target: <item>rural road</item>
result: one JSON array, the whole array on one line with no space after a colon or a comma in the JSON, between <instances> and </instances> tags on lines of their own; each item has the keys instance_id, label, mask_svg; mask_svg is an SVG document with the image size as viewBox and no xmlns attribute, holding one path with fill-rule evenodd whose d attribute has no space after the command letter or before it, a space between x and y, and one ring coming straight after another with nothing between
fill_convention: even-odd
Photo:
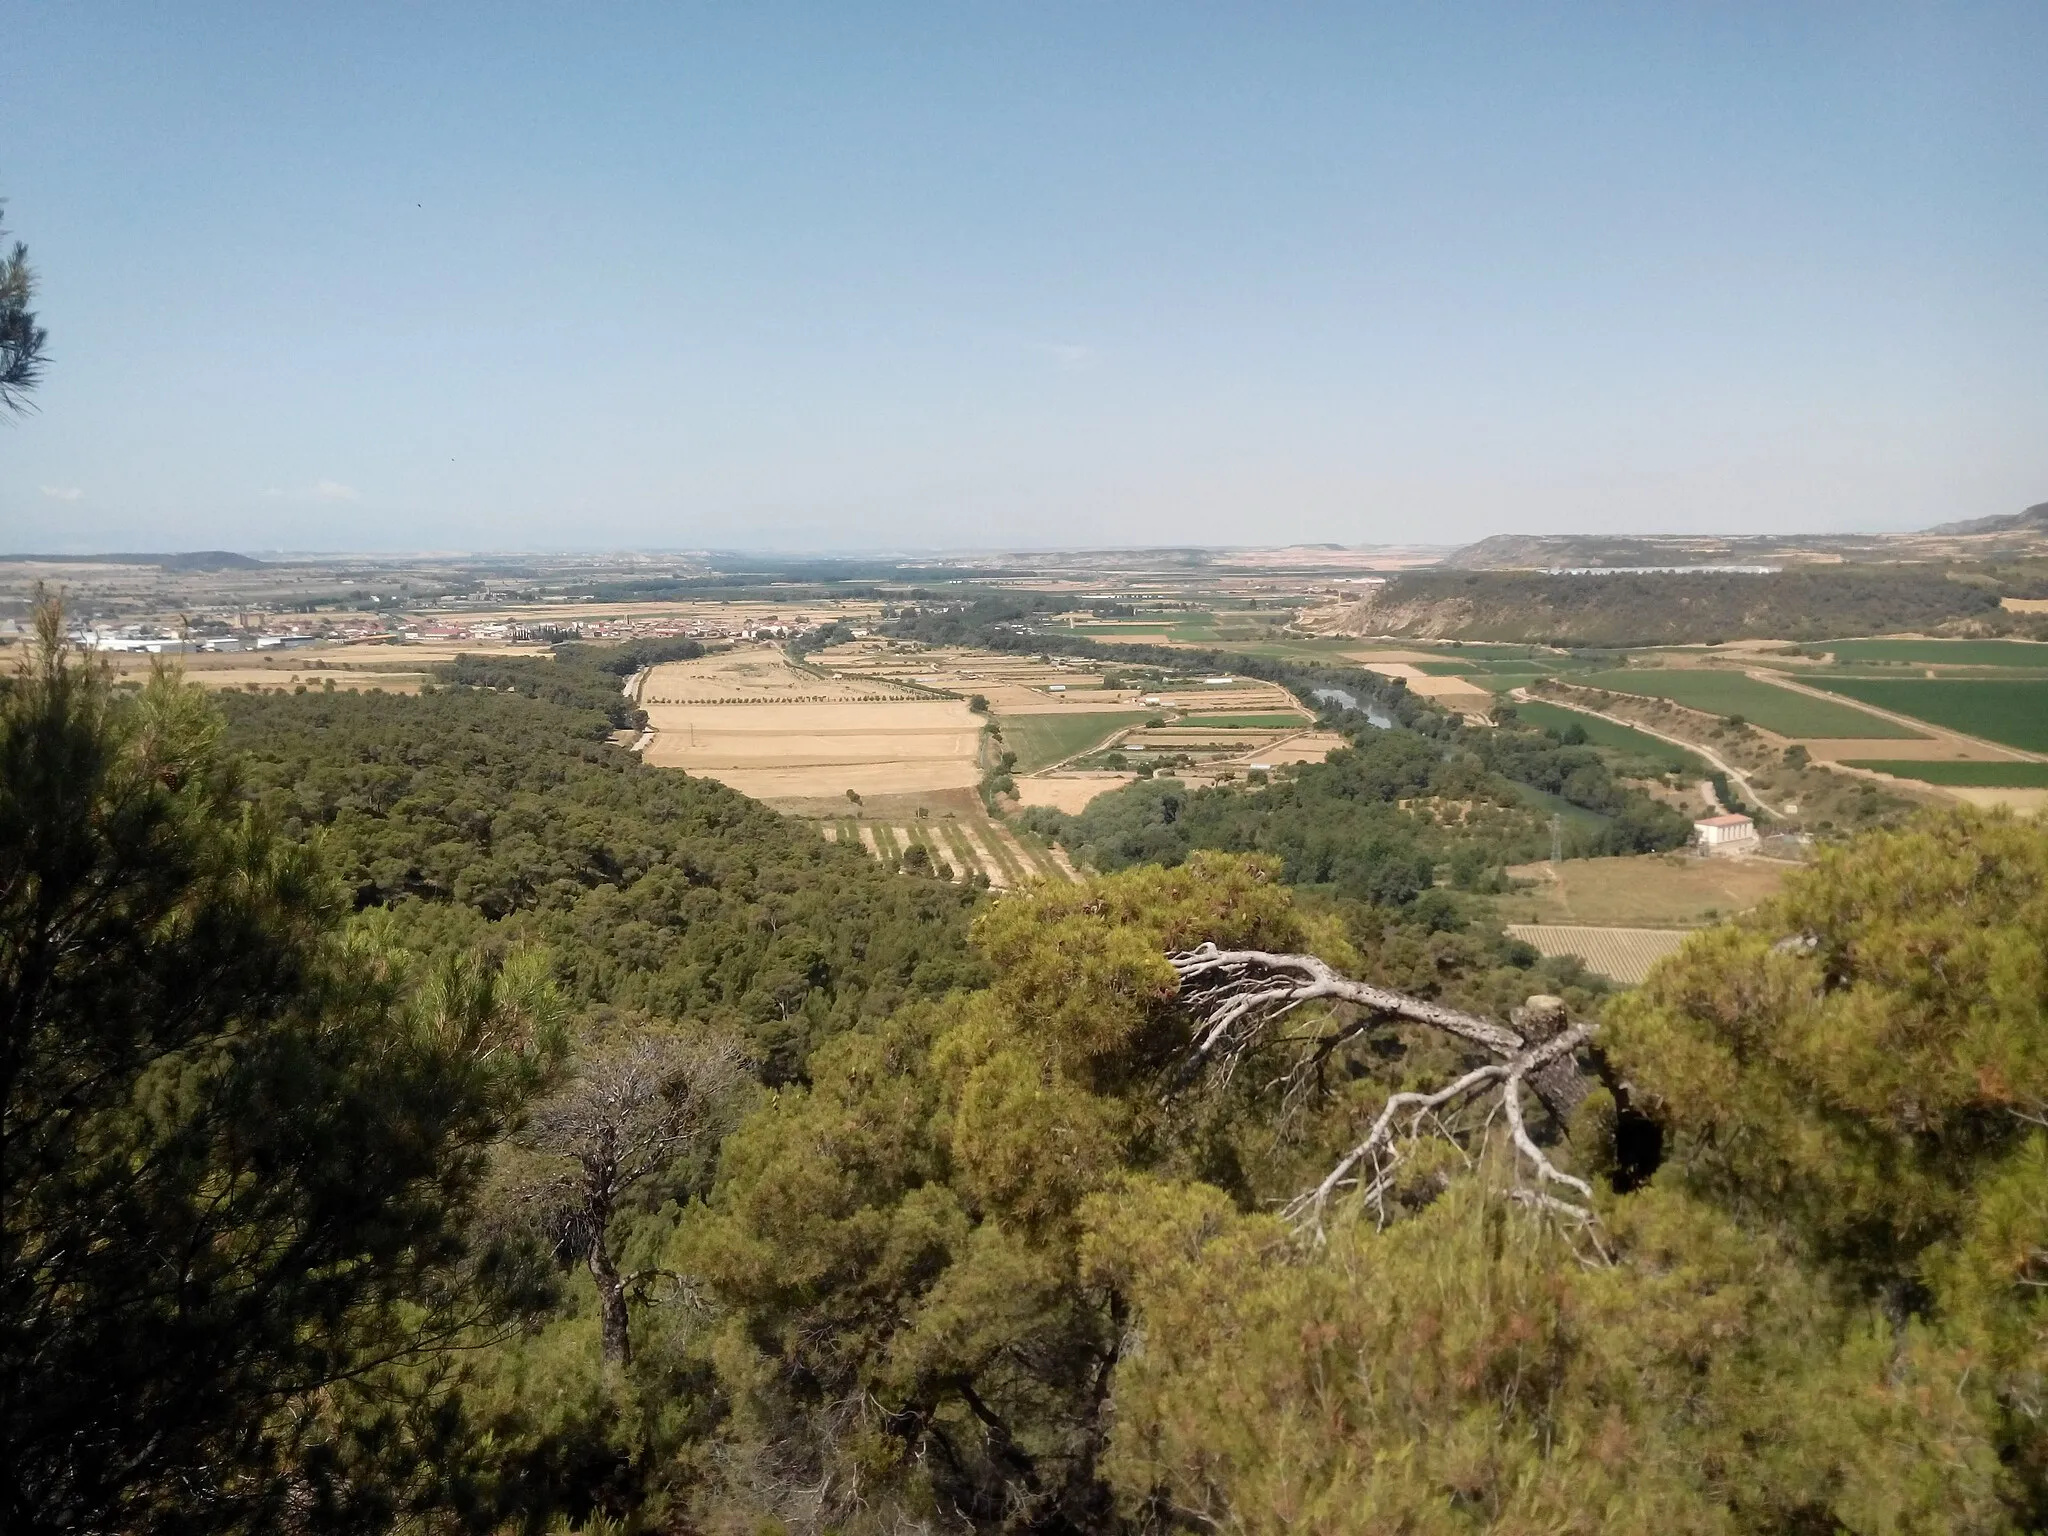
<instances>
[{"instance_id":1,"label":"rural road","mask_svg":"<svg viewBox=\"0 0 2048 1536\"><path fill-rule=\"evenodd\" d=\"M1530 702L1549 703L1613 723L1680 747L1702 758L1740 787L1746 797L1772 815L1781 816L1788 814L1766 800L1758 793L1745 773L1731 765L1710 748L1669 735L1645 725L1556 697L1537 698L1523 688L1515 688L1509 696Z\"/></svg>"}]
</instances>

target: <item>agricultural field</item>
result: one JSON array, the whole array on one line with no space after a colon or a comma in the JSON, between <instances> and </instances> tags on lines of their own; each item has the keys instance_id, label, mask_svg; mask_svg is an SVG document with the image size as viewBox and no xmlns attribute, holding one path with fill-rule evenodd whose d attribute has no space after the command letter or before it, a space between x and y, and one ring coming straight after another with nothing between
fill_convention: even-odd
<instances>
[{"instance_id":1,"label":"agricultural field","mask_svg":"<svg viewBox=\"0 0 2048 1536\"><path fill-rule=\"evenodd\" d=\"M1648 928L1691 928L1747 911L1778 893L1790 866L1763 858L1704 858L1690 852L1562 861L1509 868L1518 889L1494 899L1495 912L1503 923L1551 923Z\"/></svg>"},{"instance_id":2,"label":"agricultural field","mask_svg":"<svg viewBox=\"0 0 2048 1536\"><path fill-rule=\"evenodd\" d=\"M1840 664L1902 664L1918 666L2048 669L2048 643L2009 640L1869 639L1828 642L1814 649L1826 649Z\"/></svg>"},{"instance_id":3,"label":"agricultural field","mask_svg":"<svg viewBox=\"0 0 2048 1536\"><path fill-rule=\"evenodd\" d=\"M1439 675L1423 670L1415 664L1375 661L1364 664L1368 670L1381 676L1402 681L1413 694L1449 709L1470 715L1485 715L1492 709L1493 697L1489 690L1460 676Z\"/></svg>"},{"instance_id":4,"label":"agricultural field","mask_svg":"<svg viewBox=\"0 0 2048 1536\"><path fill-rule=\"evenodd\" d=\"M935 872L956 882L969 882L981 874L994 889L1014 889L1034 880L1072 881L1078 876L1060 852L1030 838L1022 838L983 814L948 815L877 820L852 817L825 819L820 825L825 838L861 847L874 857L920 872Z\"/></svg>"},{"instance_id":5,"label":"agricultural field","mask_svg":"<svg viewBox=\"0 0 2048 1536\"><path fill-rule=\"evenodd\" d=\"M1554 704L1518 700L1513 705L1521 721L1562 733L1576 725L1590 744L1664 763L1669 770L1704 778L1709 766L1692 752L1631 727Z\"/></svg>"},{"instance_id":6,"label":"agricultural field","mask_svg":"<svg viewBox=\"0 0 2048 1536\"><path fill-rule=\"evenodd\" d=\"M1030 777L1017 780L1018 802L1021 807L1045 806L1071 814L1078 814L1099 795L1113 791L1135 781L1136 775L1130 772L1096 771L1075 771L1054 775Z\"/></svg>"},{"instance_id":7,"label":"agricultural field","mask_svg":"<svg viewBox=\"0 0 2048 1536\"><path fill-rule=\"evenodd\" d=\"M160 658L136 653L102 653L116 680L138 684L147 679L154 664L167 663L186 681L207 689L257 692L342 691L417 693L431 678L430 665L453 656L425 655L415 648L355 646L313 647L263 652L191 653Z\"/></svg>"},{"instance_id":8,"label":"agricultural field","mask_svg":"<svg viewBox=\"0 0 2048 1536\"><path fill-rule=\"evenodd\" d=\"M1158 709L1075 713L1002 715L1003 747L1017 755L1016 774L1029 774L1083 753L1103 743L1118 732L1160 717Z\"/></svg>"},{"instance_id":9,"label":"agricultural field","mask_svg":"<svg viewBox=\"0 0 2048 1536\"><path fill-rule=\"evenodd\" d=\"M1579 960L1587 969L1623 986L1641 985L1656 962L1681 948L1690 930L1543 924L1531 925L1508 924L1504 928L1510 937L1529 944L1547 957L1567 956Z\"/></svg>"},{"instance_id":10,"label":"agricultural field","mask_svg":"<svg viewBox=\"0 0 2048 1536\"><path fill-rule=\"evenodd\" d=\"M895 689L866 680L837 678L792 665L778 649L763 646L659 665L643 681L641 696L653 735L644 752L645 761L714 778L755 798L773 802L858 794L901 794L970 787L980 778L981 720L960 700Z\"/></svg>"},{"instance_id":11,"label":"agricultural field","mask_svg":"<svg viewBox=\"0 0 2048 1536\"><path fill-rule=\"evenodd\" d=\"M1644 668L1575 675L1566 680L1578 686L1668 700L1687 708L1722 717L1738 716L1763 729L1792 739L1842 737L1869 739L1917 736L1913 729L1846 705L1838 705L1730 671L1686 668Z\"/></svg>"},{"instance_id":12,"label":"agricultural field","mask_svg":"<svg viewBox=\"0 0 2048 1536\"><path fill-rule=\"evenodd\" d=\"M1940 727L2029 752L2048 752L2048 679L1981 680L1973 679L1815 679L1815 686Z\"/></svg>"},{"instance_id":13,"label":"agricultural field","mask_svg":"<svg viewBox=\"0 0 2048 1536\"><path fill-rule=\"evenodd\" d=\"M1191 729L1264 730L1285 729L1304 729L1313 723L1313 718L1301 713L1270 713L1264 714L1220 715L1187 715L1177 723Z\"/></svg>"},{"instance_id":14,"label":"agricultural field","mask_svg":"<svg viewBox=\"0 0 2048 1536\"><path fill-rule=\"evenodd\" d=\"M1843 760L1845 766L1940 786L1955 787L2048 789L2048 763L2016 760L1994 761L1923 761L1892 759Z\"/></svg>"}]
</instances>

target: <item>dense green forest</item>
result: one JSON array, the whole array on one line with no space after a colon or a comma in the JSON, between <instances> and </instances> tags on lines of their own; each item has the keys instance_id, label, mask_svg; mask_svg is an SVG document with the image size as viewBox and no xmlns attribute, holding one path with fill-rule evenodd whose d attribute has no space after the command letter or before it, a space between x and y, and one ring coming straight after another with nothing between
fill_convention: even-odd
<instances>
[{"instance_id":1,"label":"dense green forest","mask_svg":"<svg viewBox=\"0 0 2048 1536\"><path fill-rule=\"evenodd\" d=\"M1404 572L1359 605L1351 632L1596 647L1713 643L1748 638L1812 641L1851 636L1908 632L1935 634L2027 631L2034 621L2001 611L1997 582L1954 580L1941 567L1875 566L1867 567L1797 567L1768 574L1714 573L1621 573L1593 576L1530 572L1425 570Z\"/></svg>"},{"instance_id":2,"label":"dense green forest","mask_svg":"<svg viewBox=\"0 0 2048 1536\"><path fill-rule=\"evenodd\" d=\"M1078 816L1038 807L1021 813L1024 826L1057 838L1093 868L1109 872L1140 863L1178 864L1196 849L1277 854L1288 884L1329 888L1353 898L1398 907L1431 892L1441 867L1463 890L1500 889L1504 865L1542 859L1550 852L1549 822L1514 791L1520 782L1607 817L1595 831L1573 826L1566 851L1575 857L1658 851L1683 846L1692 831L1688 816L1615 779L1601 750L1510 722L1486 731L1454 730L1447 741L1408 729L1382 729L1360 722L1349 726L1351 744L1320 763L1298 765L1267 786L1217 785L1191 790L1172 778L1144 780L1097 798Z\"/></svg>"},{"instance_id":3,"label":"dense green forest","mask_svg":"<svg viewBox=\"0 0 2048 1536\"><path fill-rule=\"evenodd\" d=\"M55 624L0 706L0 1498L19 1531L811 1531L2008 1532L2048 1522L2048 833L2008 818L1954 811L1829 850L1769 907L1696 938L1637 991L1611 996L1457 921L1423 869L1468 845L1451 803L1493 808L1502 773L1577 775L1557 738L1508 729L1497 759L1394 692L1382 704L1419 728L1369 728L1323 772L1162 814L1169 784L1145 786L1158 825L1104 828L1100 879L996 900L883 868L715 785L643 766L607 739L631 717L613 655L457 668L424 696L201 697L166 675L129 694L62 652Z\"/></svg>"}]
</instances>

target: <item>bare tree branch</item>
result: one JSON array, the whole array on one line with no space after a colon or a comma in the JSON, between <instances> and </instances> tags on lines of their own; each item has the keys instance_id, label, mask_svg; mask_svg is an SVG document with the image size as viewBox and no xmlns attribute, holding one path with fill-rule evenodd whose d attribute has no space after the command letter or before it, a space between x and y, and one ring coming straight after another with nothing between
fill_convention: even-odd
<instances>
[{"instance_id":1,"label":"bare tree branch","mask_svg":"<svg viewBox=\"0 0 2048 1536\"><path fill-rule=\"evenodd\" d=\"M743 1085L751 1079L746 1058L736 1041L707 1033L691 1034L650 1026L595 1045L580 1058L568 1082L536 1108L517 1140L545 1160L526 1179L520 1195L559 1247L583 1259L599 1291L602 1348L606 1361L623 1366L629 1359L628 1300L634 1282L619 1272L609 1230L621 1201L635 1185L665 1169L692 1150L712 1143L734 1117Z\"/></svg>"},{"instance_id":2,"label":"bare tree branch","mask_svg":"<svg viewBox=\"0 0 2048 1536\"><path fill-rule=\"evenodd\" d=\"M1364 1136L1317 1185L1290 1202L1283 1214L1298 1227L1320 1237L1329 1204L1343 1192L1356 1191L1382 1224L1406 1147L1426 1137L1464 1147L1443 1116L1490 1101L1485 1120L1503 1117L1519 1168L1533 1176L1534 1187L1512 1192L1519 1202L1581 1224L1593 1221L1591 1184L1558 1168L1529 1132L1520 1097L1526 1083L1561 1123L1583 1099L1590 1086L1574 1055L1593 1035L1591 1023L1569 1024L1561 1000L1536 996L1514 1014L1514 1027L1345 977L1314 955L1222 950L1208 944L1168 956L1180 981L1180 999L1195 1021L1192 1040L1174 1077L1177 1088L1207 1070L1227 1079L1251 1053L1279 1043L1306 1046L1275 1083L1292 1097L1319 1079L1327 1061L1340 1046L1379 1023L1397 1021L1429 1026L1495 1058L1434 1089L1397 1092L1386 1100ZM1273 1023L1308 1003L1320 1001L1363 1009L1368 1017L1283 1041L1272 1034Z\"/></svg>"}]
</instances>

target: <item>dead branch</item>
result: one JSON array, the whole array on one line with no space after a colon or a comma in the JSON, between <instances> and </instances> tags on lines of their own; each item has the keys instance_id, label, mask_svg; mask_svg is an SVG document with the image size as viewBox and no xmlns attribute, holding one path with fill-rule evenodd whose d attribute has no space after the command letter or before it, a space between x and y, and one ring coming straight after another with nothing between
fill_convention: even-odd
<instances>
[{"instance_id":1,"label":"dead branch","mask_svg":"<svg viewBox=\"0 0 2048 1536\"><path fill-rule=\"evenodd\" d=\"M1593 1221L1591 1185L1557 1167L1529 1133L1520 1096L1526 1083L1560 1123L1580 1104L1590 1086L1575 1057L1594 1032L1591 1023L1568 1024L1561 1001L1537 996L1513 1014L1514 1027L1345 977L1313 955L1221 950L1206 944L1168 956L1180 981L1180 1000L1196 1021L1192 1039L1176 1075L1177 1086L1208 1070L1225 1079L1253 1052L1277 1043L1270 1026L1308 1003L1347 1004L1366 1015L1287 1042L1306 1046L1278 1081L1291 1095L1317 1076L1337 1047L1378 1024L1399 1021L1432 1027L1495 1058L1432 1090L1396 1092L1387 1099L1364 1136L1319 1183L1286 1206L1286 1218L1319 1238L1330 1202L1354 1190L1382 1224L1387 1220L1386 1200L1407 1147L1426 1136L1460 1144L1444 1117L1490 1099L1485 1121L1502 1116L1516 1157L1518 1202L1580 1224ZM1520 1187L1519 1174L1529 1175L1532 1187Z\"/></svg>"}]
</instances>

